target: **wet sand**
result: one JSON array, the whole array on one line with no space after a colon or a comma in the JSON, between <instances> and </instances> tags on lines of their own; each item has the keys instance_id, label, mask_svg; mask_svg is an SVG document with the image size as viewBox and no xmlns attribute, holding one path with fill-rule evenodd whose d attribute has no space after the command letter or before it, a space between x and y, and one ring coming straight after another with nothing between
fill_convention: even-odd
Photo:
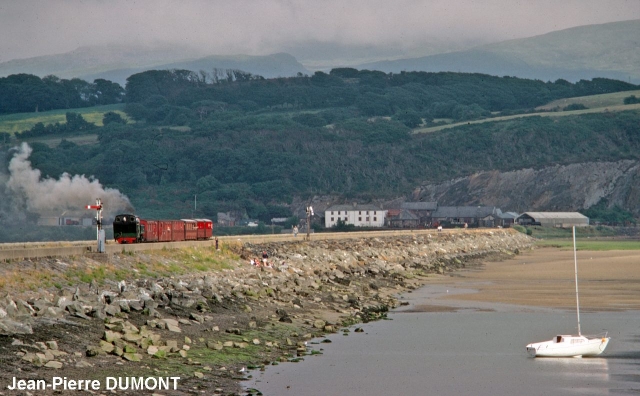
<instances>
[{"instance_id":1,"label":"wet sand","mask_svg":"<svg viewBox=\"0 0 640 396\"><path fill-rule=\"evenodd\" d=\"M443 277L431 280L427 284L450 285L457 288L476 289L477 293L456 294L443 296L440 301L453 300L511 304L538 307L566 309L575 308L575 291L573 251L556 248L539 248L519 255L506 261L485 263L482 268L459 271L448 277ZM577 251L580 306L581 311L640 310L640 251Z\"/></svg>"}]
</instances>

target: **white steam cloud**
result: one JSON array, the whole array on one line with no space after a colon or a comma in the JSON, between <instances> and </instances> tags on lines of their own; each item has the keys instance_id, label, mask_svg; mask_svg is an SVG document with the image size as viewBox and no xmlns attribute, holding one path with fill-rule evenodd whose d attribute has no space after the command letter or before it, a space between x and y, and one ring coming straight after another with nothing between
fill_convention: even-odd
<instances>
[{"instance_id":1,"label":"white steam cloud","mask_svg":"<svg viewBox=\"0 0 640 396\"><path fill-rule=\"evenodd\" d=\"M23 142L9 164L9 179L6 185L7 191L12 195L13 201L29 212L45 215L60 215L64 213L79 215L95 215L95 212L84 209L85 205L94 205L96 198L101 198L104 207L103 214L104 219L113 218L117 213L125 211L132 211L132 206L128 198L117 190L103 187L98 180L92 177L88 178L83 175L70 175L64 172L59 179L47 178L42 179L40 170L32 168L31 163L28 159L32 152L32 148Z\"/></svg>"}]
</instances>

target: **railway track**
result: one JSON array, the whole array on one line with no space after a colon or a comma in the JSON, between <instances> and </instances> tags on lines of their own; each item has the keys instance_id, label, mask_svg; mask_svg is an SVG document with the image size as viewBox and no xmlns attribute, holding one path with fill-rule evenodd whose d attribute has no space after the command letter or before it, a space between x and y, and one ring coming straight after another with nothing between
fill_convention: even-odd
<instances>
[{"instance_id":1,"label":"railway track","mask_svg":"<svg viewBox=\"0 0 640 396\"><path fill-rule=\"evenodd\" d=\"M75 256L87 254L93 254L98 255L96 241L60 241L58 242L40 242L8 243L0 244L0 261L54 257ZM311 234L310 239L315 240L386 237L406 235L425 235L429 234L433 237L440 235L449 235L459 233L483 233L494 232L499 229L483 228L476 229L447 229L439 231L433 229L419 230L392 230L328 233L319 233ZM212 246L216 243L214 239L203 241L162 242L156 243L130 244L119 245L113 241L107 241L105 248L107 254L142 251L183 248L197 246ZM305 241L306 234L300 234L296 237L290 234L266 234L258 235L218 236L219 244L232 243L262 243L283 241Z\"/></svg>"}]
</instances>

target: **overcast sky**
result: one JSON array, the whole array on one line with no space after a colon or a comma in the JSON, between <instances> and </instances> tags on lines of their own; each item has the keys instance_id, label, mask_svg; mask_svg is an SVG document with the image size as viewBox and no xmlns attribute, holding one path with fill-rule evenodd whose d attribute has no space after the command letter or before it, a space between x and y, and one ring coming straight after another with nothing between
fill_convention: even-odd
<instances>
[{"instance_id":1,"label":"overcast sky","mask_svg":"<svg viewBox=\"0 0 640 396\"><path fill-rule=\"evenodd\" d=\"M429 43L478 44L532 36L576 26L634 19L640 19L640 0L341 0L117 0L0 0L0 61L72 51L80 46L121 42L153 44L168 43L197 47L210 54L243 54L260 55L297 49L305 57L303 49L311 43L329 50L335 46L369 48L373 51L392 51L418 52Z\"/></svg>"}]
</instances>

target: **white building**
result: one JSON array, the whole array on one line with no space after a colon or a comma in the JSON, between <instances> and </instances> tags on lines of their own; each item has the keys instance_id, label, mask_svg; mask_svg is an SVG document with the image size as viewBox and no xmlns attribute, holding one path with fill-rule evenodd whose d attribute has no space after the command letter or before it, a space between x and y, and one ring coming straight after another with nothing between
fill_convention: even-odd
<instances>
[{"instance_id":1,"label":"white building","mask_svg":"<svg viewBox=\"0 0 640 396\"><path fill-rule=\"evenodd\" d=\"M351 224L360 227L383 227L387 211L373 205L363 204L365 205L352 204L354 205L334 205L325 210L325 227L328 228L335 226L340 219L347 224Z\"/></svg>"}]
</instances>

